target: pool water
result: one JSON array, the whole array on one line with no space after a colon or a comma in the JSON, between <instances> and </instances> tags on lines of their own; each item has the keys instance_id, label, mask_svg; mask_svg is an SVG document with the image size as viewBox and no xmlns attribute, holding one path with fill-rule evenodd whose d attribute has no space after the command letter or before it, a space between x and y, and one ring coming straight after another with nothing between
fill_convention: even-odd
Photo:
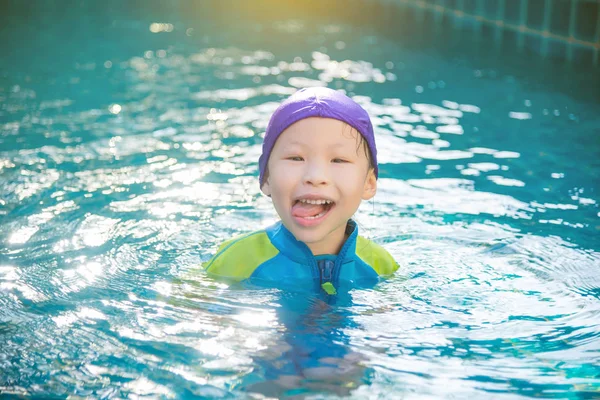
<instances>
[{"instance_id":1,"label":"pool water","mask_svg":"<svg viewBox=\"0 0 600 400\"><path fill-rule=\"evenodd\" d=\"M294 398L559 398L584 399L600 397L600 87L597 71L490 46L485 37L415 23L406 12L374 4L303 9L260 1L261 7L232 2L97 2L8 3L2 15L0 75L0 394L39 397ZM261 136L277 103L300 87L313 85L344 89L369 111L376 129L380 164L379 192L374 200L363 204L356 217L362 234L385 246L402 266L396 275L374 288L340 293L336 304L327 304L319 294L252 287L215 280L198 268L224 239L272 224L277 219L269 200L260 194L257 181Z\"/></svg>"}]
</instances>

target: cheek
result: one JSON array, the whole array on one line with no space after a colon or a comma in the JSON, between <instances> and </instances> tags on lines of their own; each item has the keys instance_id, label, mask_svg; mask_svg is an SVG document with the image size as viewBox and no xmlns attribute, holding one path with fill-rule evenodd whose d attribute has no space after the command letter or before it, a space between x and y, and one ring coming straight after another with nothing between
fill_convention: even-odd
<instances>
[{"instance_id":1,"label":"cheek","mask_svg":"<svg viewBox=\"0 0 600 400\"><path fill-rule=\"evenodd\" d=\"M357 165L353 165L351 166L345 166L338 168L331 168L331 172L338 182L342 182L348 186L354 186L364 183L365 172L366 168L362 168L361 166Z\"/></svg>"},{"instance_id":2,"label":"cheek","mask_svg":"<svg viewBox=\"0 0 600 400\"><path fill-rule=\"evenodd\" d=\"M344 192L349 196L353 198L357 198L359 202L362 197L363 192L365 187L365 179L362 177L366 174L361 170L357 169L349 173L344 173L343 176L340 176L338 182L341 182L341 187Z\"/></svg>"},{"instance_id":3,"label":"cheek","mask_svg":"<svg viewBox=\"0 0 600 400\"><path fill-rule=\"evenodd\" d=\"M276 196L287 193L290 189L292 185L293 180L289 174L276 173L271 175L269 180L272 193Z\"/></svg>"}]
</instances>

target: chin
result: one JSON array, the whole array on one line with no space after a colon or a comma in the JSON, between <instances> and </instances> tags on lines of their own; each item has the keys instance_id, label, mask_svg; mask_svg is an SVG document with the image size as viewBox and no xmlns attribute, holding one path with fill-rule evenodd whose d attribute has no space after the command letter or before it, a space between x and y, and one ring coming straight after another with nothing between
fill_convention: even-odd
<instances>
[{"instance_id":1,"label":"chin","mask_svg":"<svg viewBox=\"0 0 600 400\"><path fill-rule=\"evenodd\" d=\"M319 242L323 240L325 235L317 233L318 232L303 232L303 230L299 229L291 229L290 231L294 234L295 238L299 241L301 241L308 245L314 243Z\"/></svg>"}]
</instances>

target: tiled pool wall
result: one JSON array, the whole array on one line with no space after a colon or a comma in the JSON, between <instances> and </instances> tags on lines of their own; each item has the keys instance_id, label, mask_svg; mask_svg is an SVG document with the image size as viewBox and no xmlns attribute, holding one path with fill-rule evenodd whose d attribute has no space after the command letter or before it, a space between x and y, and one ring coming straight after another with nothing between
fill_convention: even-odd
<instances>
[{"instance_id":1,"label":"tiled pool wall","mask_svg":"<svg viewBox=\"0 0 600 400\"><path fill-rule=\"evenodd\" d=\"M472 30L475 34L489 36L498 45L514 47L520 51L526 50L533 51L544 57L560 58L572 63L579 63L600 67L600 0L368 0L387 5L408 8L417 20L431 18L437 23L448 22L458 29Z\"/></svg>"}]
</instances>

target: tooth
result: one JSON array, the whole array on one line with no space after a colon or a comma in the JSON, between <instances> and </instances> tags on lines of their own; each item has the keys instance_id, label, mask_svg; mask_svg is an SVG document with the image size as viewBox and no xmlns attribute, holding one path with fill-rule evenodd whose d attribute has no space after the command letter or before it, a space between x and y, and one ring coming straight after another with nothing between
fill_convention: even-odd
<instances>
[{"instance_id":1,"label":"tooth","mask_svg":"<svg viewBox=\"0 0 600 400\"><path fill-rule=\"evenodd\" d=\"M332 204L333 202L334 201L323 199L314 199L316 200L310 199L300 199L299 202L307 204L317 205Z\"/></svg>"}]
</instances>

